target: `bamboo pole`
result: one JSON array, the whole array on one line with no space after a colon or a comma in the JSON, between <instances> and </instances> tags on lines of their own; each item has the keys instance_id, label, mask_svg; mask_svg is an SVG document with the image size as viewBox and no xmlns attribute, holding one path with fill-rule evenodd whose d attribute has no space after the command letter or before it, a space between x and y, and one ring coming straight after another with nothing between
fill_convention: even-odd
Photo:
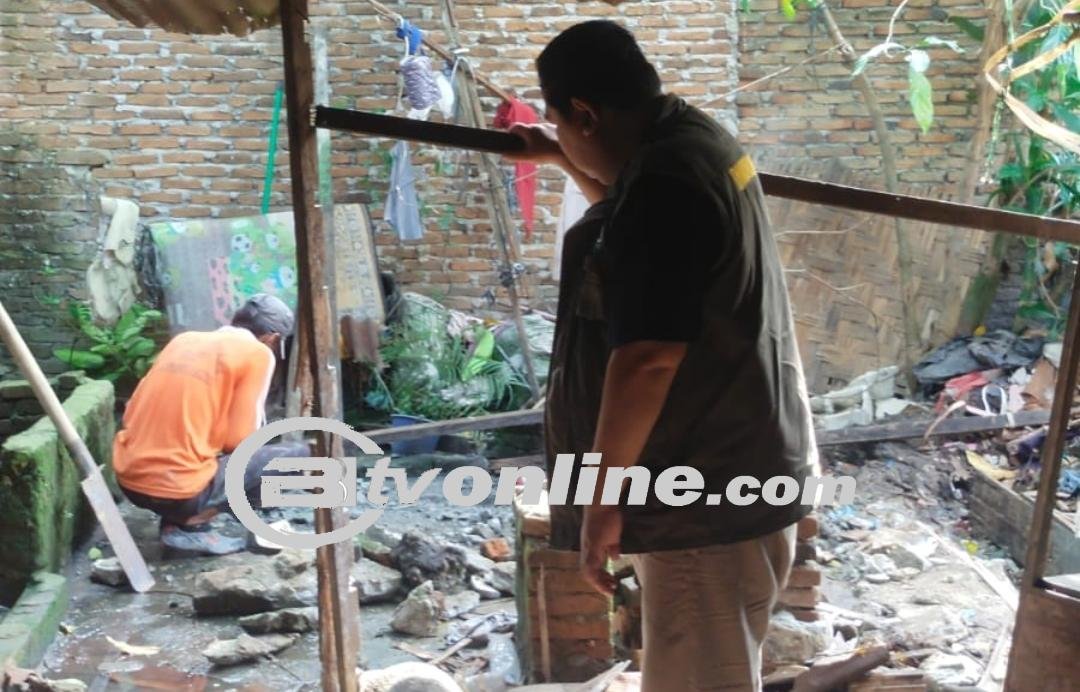
<instances>
[{"instance_id":1,"label":"bamboo pole","mask_svg":"<svg viewBox=\"0 0 1080 692\"><path fill-rule=\"evenodd\" d=\"M492 223L503 258L505 272L509 273L504 282L511 301L512 312L526 373L526 378L532 394L530 402L539 399L541 394L532 354L524 324L518 290L518 278L513 271L514 261L522 256L516 241L515 228L510 209L509 199L503 183L498 159L490 153L482 153L481 158L484 165L489 195L492 201L493 213ZM481 102L473 79L466 72L473 72L470 67L466 70L459 70L458 79L461 87L458 92L464 103L466 116L474 127L481 128L486 124ZM449 36L456 43L458 39L453 0L442 0ZM525 283L522 278L522 289L527 295Z\"/></svg>"}]
</instances>

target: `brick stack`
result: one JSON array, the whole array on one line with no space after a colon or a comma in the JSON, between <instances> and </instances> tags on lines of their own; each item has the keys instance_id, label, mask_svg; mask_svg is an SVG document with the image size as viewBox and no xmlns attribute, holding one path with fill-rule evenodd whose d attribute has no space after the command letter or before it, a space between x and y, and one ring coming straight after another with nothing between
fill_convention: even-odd
<instances>
[{"instance_id":1,"label":"brick stack","mask_svg":"<svg viewBox=\"0 0 1080 692\"><path fill-rule=\"evenodd\" d=\"M815 561L817 556L816 539L819 532L819 524L815 515L811 514L798 522L795 562L790 575L787 586L780 596L779 603L782 608L791 612L796 618L806 621L814 621L819 617L815 608L820 599L821 570Z\"/></svg>"},{"instance_id":2,"label":"brick stack","mask_svg":"<svg viewBox=\"0 0 1080 692\"><path fill-rule=\"evenodd\" d=\"M580 575L578 568L579 558L575 552L553 550L549 547L550 521L546 501L539 505L524 505L517 499L514 505L517 529L517 606L519 617L516 638L523 673L530 682L545 680L545 657L542 633L546 626L548 649L547 658L551 682L577 682L586 680L609 667L613 658L613 615L611 599L598 594Z\"/></svg>"}]
</instances>

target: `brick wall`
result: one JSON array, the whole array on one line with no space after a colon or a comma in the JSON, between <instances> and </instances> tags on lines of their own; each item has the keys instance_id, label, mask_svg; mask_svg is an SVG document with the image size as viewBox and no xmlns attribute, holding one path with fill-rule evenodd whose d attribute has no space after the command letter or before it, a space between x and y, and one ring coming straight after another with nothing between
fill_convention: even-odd
<instances>
[{"instance_id":1,"label":"brick wall","mask_svg":"<svg viewBox=\"0 0 1080 692\"><path fill-rule=\"evenodd\" d=\"M0 128L37 136L44 148L75 149L106 164L93 171L105 194L135 200L146 220L232 216L258 213L275 85L283 77L280 34L272 29L246 38L186 36L122 25L87 3L8 0L0 15ZM615 17L635 30L671 87L688 96L702 97L735 85L735 28L730 3L702 0L628 4L617 9L601 3L532 1L513 3L468 0L455 5L459 29L477 67L496 82L539 107L532 60L558 30L588 17ZM379 258L407 284L462 308L482 306L485 290L498 287L495 266L499 255L491 231L488 204L481 188L478 157L442 154L429 147L413 147L413 160L426 177L420 188L427 231L421 242L403 245L381 220L377 233ZM375 18L368 3L326 0L313 4L314 24L328 30L333 104L368 109L393 109L397 94L395 67L402 53L391 22ZM388 144L336 134L333 143L334 188L337 201L373 201L373 218L380 219L388 172L384 154ZM522 250L531 271L532 301L552 308L555 292L550 273L562 180L554 170L539 175L537 228ZM391 5L444 44L441 2L425 0ZM286 204L288 188L287 137L282 125L273 200L275 210ZM492 118L497 102L485 95L485 110ZM730 120L734 106L723 106Z\"/></svg>"},{"instance_id":2,"label":"brick wall","mask_svg":"<svg viewBox=\"0 0 1080 692\"><path fill-rule=\"evenodd\" d=\"M875 89L897 150L897 167L900 183L947 183L946 191L961 179L974 119L974 79L979 46L943 17L951 14L978 20L985 13L981 4L967 0L912 0L894 26L894 40L911 47L922 37L931 35L958 41L965 52L959 55L947 48L929 50L932 62L926 74L934 89L934 124L928 133L922 133L912 117L908 99L907 64L902 58L876 60L866 72ZM823 170L834 160L859 173L862 184L882 188L880 152L870 119L857 91L849 84L850 71L835 52L780 75L737 97L741 138L754 147L757 158L766 164L820 162ZM833 45L821 21L813 22L809 12L800 10L795 21L786 20L773 0L749 0L749 12L739 12L739 76L743 84L804 61ZM859 54L884 40L897 3L880 0L838 0L829 3L840 29Z\"/></svg>"},{"instance_id":3,"label":"brick wall","mask_svg":"<svg viewBox=\"0 0 1080 692\"><path fill-rule=\"evenodd\" d=\"M47 372L56 373L68 367L52 356L53 348L70 346L75 335L60 304L64 299L85 297L85 272L96 252L100 218L97 182L92 177L88 165L94 158L79 149L51 145L46 141L62 128L60 123L26 119L14 132L11 123L0 123L0 297L34 354ZM0 348L0 377L15 369L6 349ZM0 104L14 97L0 87ZM0 60L7 61L12 57L0 50Z\"/></svg>"}]
</instances>

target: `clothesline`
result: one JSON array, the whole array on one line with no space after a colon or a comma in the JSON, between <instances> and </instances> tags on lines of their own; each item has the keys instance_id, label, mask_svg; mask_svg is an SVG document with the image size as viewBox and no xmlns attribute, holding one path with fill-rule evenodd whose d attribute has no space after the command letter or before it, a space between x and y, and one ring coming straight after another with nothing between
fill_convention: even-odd
<instances>
[{"instance_id":1,"label":"clothesline","mask_svg":"<svg viewBox=\"0 0 1080 692\"><path fill-rule=\"evenodd\" d=\"M510 101L514 98L510 93L496 84L469 65L469 70L476 82L484 87L490 92L504 101ZM422 39L423 44L444 59L452 63L462 57L432 41L425 35ZM403 17L376 0L366 0L375 10L379 14L398 23L403 22Z\"/></svg>"}]
</instances>

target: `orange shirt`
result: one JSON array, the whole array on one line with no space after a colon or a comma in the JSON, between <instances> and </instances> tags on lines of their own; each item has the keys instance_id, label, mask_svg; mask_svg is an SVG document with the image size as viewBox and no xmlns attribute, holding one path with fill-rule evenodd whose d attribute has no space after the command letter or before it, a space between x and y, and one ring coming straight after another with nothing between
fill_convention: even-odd
<instances>
[{"instance_id":1,"label":"orange shirt","mask_svg":"<svg viewBox=\"0 0 1080 692\"><path fill-rule=\"evenodd\" d=\"M264 422L264 403L276 362L273 352L245 329L224 327L214 332L185 332L174 337L159 354L153 366L137 387L126 408L122 429L114 439L113 462L119 483L126 488L153 497L168 499L185 499L200 494L217 472L219 454L231 451Z\"/></svg>"}]
</instances>

